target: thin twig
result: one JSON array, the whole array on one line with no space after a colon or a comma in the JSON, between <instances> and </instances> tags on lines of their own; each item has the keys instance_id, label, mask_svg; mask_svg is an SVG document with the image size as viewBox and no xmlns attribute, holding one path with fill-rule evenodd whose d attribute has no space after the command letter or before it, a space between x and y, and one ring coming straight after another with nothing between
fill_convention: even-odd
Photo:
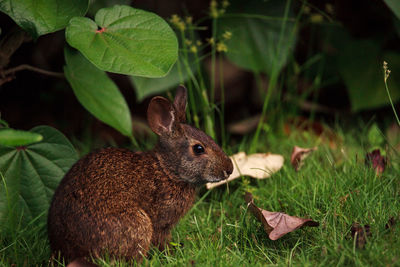
<instances>
[{"instance_id":1,"label":"thin twig","mask_svg":"<svg viewBox=\"0 0 400 267\"><path fill-rule=\"evenodd\" d=\"M62 73L49 71L38 68L27 64L23 64L16 67L5 70L1 73L2 75L6 76L13 73L23 70L28 70L32 71L46 75L55 77L60 78L65 78L64 74Z\"/></svg>"}]
</instances>

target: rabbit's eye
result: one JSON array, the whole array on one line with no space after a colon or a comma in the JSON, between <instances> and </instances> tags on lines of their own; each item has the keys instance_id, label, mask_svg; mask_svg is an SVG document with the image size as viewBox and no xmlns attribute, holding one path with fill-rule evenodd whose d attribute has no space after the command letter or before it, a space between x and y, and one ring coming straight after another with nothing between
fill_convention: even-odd
<instances>
[{"instance_id":1,"label":"rabbit's eye","mask_svg":"<svg viewBox=\"0 0 400 267\"><path fill-rule=\"evenodd\" d=\"M199 144L197 144L192 147L193 151L196 155L200 155L204 153L205 151L203 146Z\"/></svg>"}]
</instances>

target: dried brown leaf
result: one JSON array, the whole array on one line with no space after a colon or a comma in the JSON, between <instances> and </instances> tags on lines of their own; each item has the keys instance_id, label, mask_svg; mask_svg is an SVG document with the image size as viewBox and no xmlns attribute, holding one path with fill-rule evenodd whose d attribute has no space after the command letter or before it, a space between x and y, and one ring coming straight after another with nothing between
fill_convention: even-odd
<instances>
[{"instance_id":1,"label":"dried brown leaf","mask_svg":"<svg viewBox=\"0 0 400 267\"><path fill-rule=\"evenodd\" d=\"M343 142L341 139L331 128L316 121L312 121L304 117L298 117L287 120L284 125L284 131L288 136L292 135L299 140L306 140L304 133L307 133L306 137L310 135L315 137L324 144L329 145L330 148L334 150L341 146Z\"/></svg>"},{"instance_id":2,"label":"dried brown leaf","mask_svg":"<svg viewBox=\"0 0 400 267\"><path fill-rule=\"evenodd\" d=\"M366 154L365 164L368 166L371 166L374 170L375 168L376 173L378 176L382 174L384 172L387 162L386 158L383 156L381 154L379 149L376 149L371 152Z\"/></svg>"},{"instance_id":3,"label":"dried brown leaf","mask_svg":"<svg viewBox=\"0 0 400 267\"><path fill-rule=\"evenodd\" d=\"M98 266L95 264L90 262L83 258L78 258L74 260L67 265L67 267L93 267Z\"/></svg>"},{"instance_id":4,"label":"dried brown leaf","mask_svg":"<svg viewBox=\"0 0 400 267\"><path fill-rule=\"evenodd\" d=\"M264 229L267 233L271 240L276 240L288 233L293 231L304 226L309 226L314 227L319 226L319 223L314 221L310 219L306 219L288 215L284 213L280 212L272 212L258 208L254 203L252 194L246 191L245 196L245 200L248 205L249 210L253 213L258 220L262 222Z\"/></svg>"},{"instance_id":5,"label":"dried brown leaf","mask_svg":"<svg viewBox=\"0 0 400 267\"><path fill-rule=\"evenodd\" d=\"M240 152L230 157L233 163L234 167L232 174L230 175L228 179L215 183L207 183L206 185L207 189L211 189L218 186L226 183L244 175L259 179L269 178L273 173L277 172L283 165L284 160L283 156L277 154L263 153L259 153L247 155L245 152Z\"/></svg>"},{"instance_id":6,"label":"dried brown leaf","mask_svg":"<svg viewBox=\"0 0 400 267\"><path fill-rule=\"evenodd\" d=\"M390 217L388 221L385 226L386 229L391 229L397 224L397 220L400 218Z\"/></svg>"},{"instance_id":7,"label":"dried brown leaf","mask_svg":"<svg viewBox=\"0 0 400 267\"><path fill-rule=\"evenodd\" d=\"M296 146L294 146L291 156L291 163L293 167L294 167L296 171L300 171L299 170L304 163L305 158L309 156L313 151L317 150L317 147L309 148L303 148Z\"/></svg>"},{"instance_id":8,"label":"dried brown leaf","mask_svg":"<svg viewBox=\"0 0 400 267\"><path fill-rule=\"evenodd\" d=\"M363 248L365 245L367 241L367 239L371 234L370 230L370 226L368 224L363 226L358 223L353 223L351 229L351 236L353 239L354 240L355 238L356 247L359 248Z\"/></svg>"},{"instance_id":9,"label":"dried brown leaf","mask_svg":"<svg viewBox=\"0 0 400 267\"><path fill-rule=\"evenodd\" d=\"M248 134L252 131L256 129L260 121L261 116L262 115L258 114L257 115L250 117L238 122L233 123L229 125L228 126L228 131L233 134L244 135Z\"/></svg>"}]
</instances>

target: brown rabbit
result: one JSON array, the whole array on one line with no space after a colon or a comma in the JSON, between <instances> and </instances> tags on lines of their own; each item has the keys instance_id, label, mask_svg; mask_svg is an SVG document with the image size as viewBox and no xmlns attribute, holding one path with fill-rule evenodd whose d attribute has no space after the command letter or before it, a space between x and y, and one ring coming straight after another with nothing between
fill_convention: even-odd
<instances>
[{"instance_id":1,"label":"brown rabbit","mask_svg":"<svg viewBox=\"0 0 400 267\"><path fill-rule=\"evenodd\" d=\"M146 152L133 152L127 149L109 148L89 154L75 163L62 180L54 195L49 212L48 221L48 231L51 248L54 254L59 253L68 261L89 256L99 257L107 253L112 257L139 260L146 255L151 245L163 249L170 238L170 230L191 207L195 198L195 187L208 182L215 182L228 178L233 168L232 162L215 142L203 132L186 124L186 88L179 86L173 103L162 97L154 97L149 104L147 115L150 127L159 137L159 141L153 150Z\"/></svg>"}]
</instances>

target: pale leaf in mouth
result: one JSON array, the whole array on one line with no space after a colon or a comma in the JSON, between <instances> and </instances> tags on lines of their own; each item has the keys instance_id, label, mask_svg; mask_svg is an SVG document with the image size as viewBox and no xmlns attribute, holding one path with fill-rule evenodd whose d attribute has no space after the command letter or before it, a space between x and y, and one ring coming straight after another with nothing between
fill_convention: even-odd
<instances>
[{"instance_id":1,"label":"pale leaf in mouth","mask_svg":"<svg viewBox=\"0 0 400 267\"><path fill-rule=\"evenodd\" d=\"M263 153L259 153L247 155L245 152L240 152L231 156L230 159L232 160L234 168L232 173L228 179L215 183L207 183L206 185L207 189L211 189L218 186L226 183L235 179L242 176L248 176L259 179L264 179L270 177L274 173L280 170L283 165L284 161L283 156L277 154Z\"/></svg>"}]
</instances>

